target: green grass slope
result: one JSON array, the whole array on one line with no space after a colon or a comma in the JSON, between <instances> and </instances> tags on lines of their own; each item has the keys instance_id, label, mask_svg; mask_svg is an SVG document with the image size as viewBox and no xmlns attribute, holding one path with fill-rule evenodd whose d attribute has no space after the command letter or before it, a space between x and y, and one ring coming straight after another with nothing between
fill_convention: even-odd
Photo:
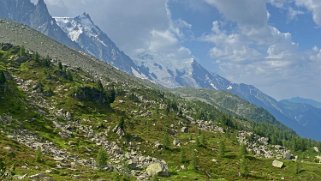
<instances>
[{"instance_id":1,"label":"green grass slope","mask_svg":"<svg viewBox=\"0 0 321 181\"><path fill-rule=\"evenodd\" d=\"M65 66L58 62L69 62L69 57L58 59L45 56L39 56L35 50L6 44L0 44L0 76L3 72L6 81L0 81L0 159L0 180L10 179L41 180L132 180L140 179L167 180L279 180L321 180L321 166L315 162L314 157L318 154L312 149L320 143L300 138L292 132L288 131L269 121L256 121L241 119L236 116L230 116L209 104L201 101L189 101L174 95L168 92L147 86L143 83L136 84L137 79L126 76L112 68L103 76L97 76L86 69L78 68L72 63ZM245 138L259 145L257 138L268 137L269 141L264 147L272 150L272 144L283 144L295 155L299 155L299 161L279 159L286 165L282 168L272 167L272 162L275 158L264 158L251 151L247 154L241 153L242 147L238 138L243 131L252 132L254 136ZM162 163L168 167L168 176L148 176L146 170L151 163ZM102 64L98 74L103 75L107 65ZM105 153L107 158L103 159L102 153ZM60 51L59 47L51 51ZM76 60L76 65L82 60Z\"/></svg>"}]
</instances>

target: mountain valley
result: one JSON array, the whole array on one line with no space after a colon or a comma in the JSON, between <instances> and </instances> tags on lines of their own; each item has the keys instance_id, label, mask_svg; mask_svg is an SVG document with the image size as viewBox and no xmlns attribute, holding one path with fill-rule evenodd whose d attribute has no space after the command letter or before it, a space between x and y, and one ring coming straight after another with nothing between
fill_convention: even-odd
<instances>
[{"instance_id":1,"label":"mountain valley","mask_svg":"<svg viewBox=\"0 0 321 181\"><path fill-rule=\"evenodd\" d=\"M157 52L143 50L136 56L130 57L117 46L110 37L95 24L89 14L85 13L75 17L51 17L44 0L33 1L25 0L0 0L0 167L0 180L152 180L321 180L321 136L319 132L321 128L321 103L313 100L297 97L278 101L254 86L241 83L234 83L215 73L211 72L201 65L195 58L171 59Z\"/></svg>"}]
</instances>

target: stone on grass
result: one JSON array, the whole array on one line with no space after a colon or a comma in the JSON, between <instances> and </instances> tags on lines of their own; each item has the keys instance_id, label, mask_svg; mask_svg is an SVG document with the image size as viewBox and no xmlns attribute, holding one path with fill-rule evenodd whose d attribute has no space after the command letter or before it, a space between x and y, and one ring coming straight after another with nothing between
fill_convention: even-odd
<instances>
[{"instance_id":1,"label":"stone on grass","mask_svg":"<svg viewBox=\"0 0 321 181\"><path fill-rule=\"evenodd\" d=\"M168 169L167 165L163 163L159 162L155 163L153 163L148 166L146 170L147 174L150 176L169 176Z\"/></svg>"},{"instance_id":2,"label":"stone on grass","mask_svg":"<svg viewBox=\"0 0 321 181\"><path fill-rule=\"evenodd\" d=\"M187 133L188 132L188 128L186 127L182 127L181 130L182 133Z\"/></svg>"},{"instance_id":3,"label":"stone on grass","mask_svg":"<svg viewBox=\"0 0 321 181\"><path fill-rule=\"evenodd\" d=\"M282 168L284 165L284 163L278 160L274 160L272 163L272 166L278 168Z\"/></svg>"},{"instance_id":4,"label":"stone on grass","mask_svg":"<svg viewBox=\"0 0 321 181\"><path fill-rule=\"evenodd\" d=\"M319 153L319 148L317 147L313 147L314 151L318 153Z\"/></svg>"}]
</instances>

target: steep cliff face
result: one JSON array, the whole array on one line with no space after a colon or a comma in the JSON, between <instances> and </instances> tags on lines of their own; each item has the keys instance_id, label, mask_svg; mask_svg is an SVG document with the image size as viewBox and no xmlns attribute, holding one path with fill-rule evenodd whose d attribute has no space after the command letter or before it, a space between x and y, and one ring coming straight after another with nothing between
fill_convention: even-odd
<instances>
[{"instance_id":1,"label":"steep cliff face","mask_svg":"<svg viewBox=\"0 0 321 181\"><path fill-rule=\"evenodd\" d=\"M72 42L56 23L55 19L52 18L48 10L44 0L40 0L35 4L28 0L0 0L0 17L3 18L13 20L19 23L27 25L41 32L55 40L68 46L79 50L79 47L76 43Z\"/></svg>"}]
</instances>

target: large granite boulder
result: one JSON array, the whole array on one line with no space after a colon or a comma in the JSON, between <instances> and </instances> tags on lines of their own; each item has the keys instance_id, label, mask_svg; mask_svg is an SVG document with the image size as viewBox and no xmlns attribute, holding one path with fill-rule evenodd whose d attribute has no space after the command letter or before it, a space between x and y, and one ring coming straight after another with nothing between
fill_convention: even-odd
<instances>
[{"instance_id":1,"label":"large granite boulder","mask_svg":"<svg viewBox=\"0 0 321 181\"><path fill-rule=\"evenodd\" d=\"M272 166L278 168L282 168L284 165L284 163L278 160L274 160L272 163Z\"/></svg>"},{"instance_id":2,"label":"large granite boulder","mask_svg":"<svg viewBox=\"0 0 321 181\"><path fill-rule=\"evenodd\" d=\"M163 176L169 176L168 170L168 166L165 163L159 162L155 163L153 163L148 166L146 170L147 174L150 176L156 176L154 175Z\"/></svg>"}]
</instances>

